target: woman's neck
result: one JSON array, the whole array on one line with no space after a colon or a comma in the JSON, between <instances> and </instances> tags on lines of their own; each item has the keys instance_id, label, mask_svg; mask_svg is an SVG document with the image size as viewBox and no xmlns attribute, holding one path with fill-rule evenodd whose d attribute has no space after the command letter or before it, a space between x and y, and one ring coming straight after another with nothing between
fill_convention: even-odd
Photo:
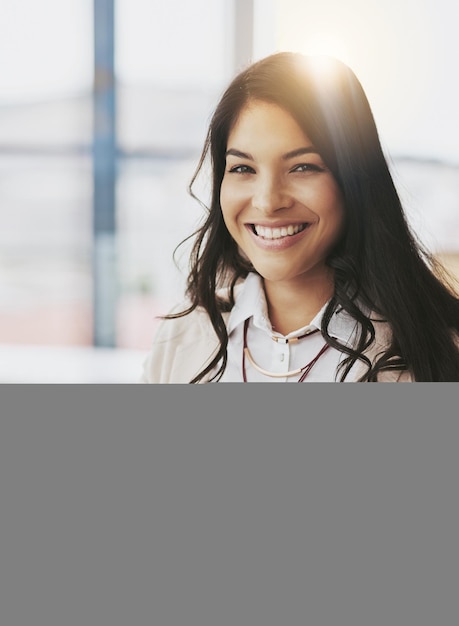
<instances>
[{"instance_id":1,"label":"woman's neck","mask_svg":"<svg viewBox=\"0 0 459 626\"><path fill-rule=\"evenodd\" d=\"M272 327L278 332L285 335L309 324L333 294L333 281L316 283L312 281L308 283L272 282L264 281L264 286L268 308L268 312Z\"/></svg>"}]
</instances>

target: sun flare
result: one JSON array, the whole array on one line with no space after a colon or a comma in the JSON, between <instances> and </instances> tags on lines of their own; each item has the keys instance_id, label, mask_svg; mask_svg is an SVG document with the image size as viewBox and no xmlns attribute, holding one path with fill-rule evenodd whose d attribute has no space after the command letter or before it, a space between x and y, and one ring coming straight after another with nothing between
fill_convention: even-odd
<instances>
[{"instance_id":1,"label":"sun flare","mask_svg":"<svg viewBox=\"0 0 459 626\"><path fill-rule=\"evenodd\" d=\"M320 57L333 57L349 65L351 61L351 55L349 50L343 40L328 33L318 33L309 39L301 46L297 50L306 55L310 55Z\"/></svg>"}]
</instances>

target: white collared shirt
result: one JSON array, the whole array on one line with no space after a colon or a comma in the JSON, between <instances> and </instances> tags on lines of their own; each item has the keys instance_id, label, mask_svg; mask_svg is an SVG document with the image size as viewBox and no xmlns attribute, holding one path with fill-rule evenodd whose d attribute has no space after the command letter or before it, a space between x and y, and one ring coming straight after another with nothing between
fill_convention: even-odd
<instances>
[{"instance_id":1,"label":"white collared shirt","mask_svg":"<svg viewBox=\"0 0 459 626\"><path fill-rule=\"evenodd\" d=\"M292 343L286 341L320 328L326 305L319 311L310 324L294 331L285 336L273 331L268 315L267 305L261 277L251 272L247 277L230 315L228 325L228 364L220 382L242 382L243 338L245 321L249 320L247 335L247 345L254 361L263 369L273 373L284 373L304 367L320 352L325 342L319 331ZM347 356L331 346L318 360L308 374L304 382L334 382L338 363ZM347 345L351 345L357 322L346 313L341 311L336 312L329 325L329 334ZM301 374L272 378L261 373L245 358L247 382L297 382ZM350 374L347 379L353 380Z\"/></svg>"}]
</instances>

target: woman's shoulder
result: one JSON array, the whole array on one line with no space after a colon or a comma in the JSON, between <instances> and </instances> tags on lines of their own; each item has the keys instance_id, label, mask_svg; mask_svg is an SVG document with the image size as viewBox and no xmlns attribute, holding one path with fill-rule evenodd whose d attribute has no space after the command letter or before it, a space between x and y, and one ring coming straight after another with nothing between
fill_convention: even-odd
<instances>
[{"instance_id":1,"label":"woman's shoulder","mask_svg":"<svg viewBox=\"0 0 459 626\"><path fill-rule=\"evenodd\" d=\"M153 339L153 345L159 345L174 340L180 340L192 342L199 336L206 336L212 333L212 326L208 316L204 309L198 307L188 312L189 304L185 301L170 310L166 316L162 317L159 323Z\"/></svg>"},{"instance_id":2,"label":"woman's shoulder","mask_svg":"<svg viewBox=\"0 0 459 626\"><path fill-rule=\"evenodd\" d=\"M155 333L150 351L144 364L141 382L148 383L188 383L212 360L219 348L219 341L208 315L203 307L197 307L187 313L190 304L184 301L169 312L160 322ZM221 314L226 324L230 313ZM222 298L226 294L222 293Z\"/></svg>"},{"instance_id":3,"label":"woman's shoulder","mask_svg":"<svg viewBox=\"0 0 459 626\"><path fill-rule=\"evenodd\" d=\"M162 318L153 341L153 345L168 342L175 339L186 341L189 343L195 342L197 338L207 338L215 334L207 312L202 306L198 306L190 310L190 301L184 300L169 311L167 315ZM225 287L217 290L217 296L222 306L222 316L226 324L231 311L230 301L230 289ZM242 288L243 282L239 282L234 289L234 297L236 300Z\"/></svg>"}]
</instances>

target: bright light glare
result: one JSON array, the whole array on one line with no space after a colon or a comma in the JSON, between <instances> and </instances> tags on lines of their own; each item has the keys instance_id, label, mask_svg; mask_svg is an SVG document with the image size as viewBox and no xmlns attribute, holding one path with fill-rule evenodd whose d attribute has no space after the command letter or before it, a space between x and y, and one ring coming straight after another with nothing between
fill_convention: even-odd
<instances>
[{"instance_id":1,"label":"bright light glare","mask_svg":"<svg viewBox=\"0 0 459 626\"><path fill-rule=\"evenodd\" d=\"M347 47L342 40L330 34L319 33L308 39L308 40L299 51L306 55L309 55L321 57L333 57L340 60L348 65L351 60L351 56Z\"/></svg>"},{"instance_id":2,"label":"bright light glare","mask_svg":"<svg viewBox=\"0 0 459 626\"><path fill-rule=\"evenodd\" d=\"M407 154L417 152L431 157L458 159L457 116L459 97L459 82L453 78L455 70L454 62L458 57L457 25L459 5L448 0L402 0L322 0L316 3L303 0L271 0L276 2L277 16L276 49L297 51L306 55L336 57L354 71L365 90L377 122L381 138L393 153Z\"/></svg>"}]
</instances>

